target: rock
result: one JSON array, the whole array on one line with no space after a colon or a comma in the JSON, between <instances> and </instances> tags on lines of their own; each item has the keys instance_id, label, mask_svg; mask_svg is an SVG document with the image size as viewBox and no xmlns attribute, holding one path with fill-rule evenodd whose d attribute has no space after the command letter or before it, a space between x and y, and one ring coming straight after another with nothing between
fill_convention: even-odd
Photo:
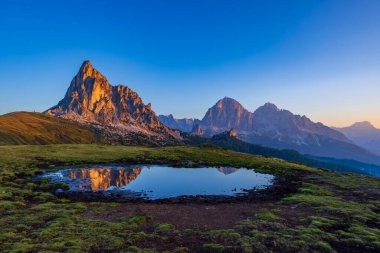
<instances>
[{"instance_id":1,"label":"rock","mask_svg":"<svg viewBox=\"0 0 380 253\"><path fill-rule=\"evenodd\" d=\"M191 132L196 124L199 123L199 120L195 119L190 119L186 118L180 119L175 119L172 114L166 116L164 115L159 115L159 119L160 119L162 123L171 128L181 130L179 131L186 132Z\"/></svg>"},{"instance_id":2,"label":"rock","mask_svg":"<svg viewBox=\"0 0 380 253\"><path fill-rule=\"evenodd\" d=\"M237 132L233 127L228 133L229 136L232 137L237 137Z\"/></svg>"},{"instance_id":3,"label":"rock","mask_svg":"<svg viewBox=\"0 0 380 253\"><path fill-rule=\"evenodd\" d=\"M198 125L195 125L191 133L194 135L202 136L204 135L204 131L202 127L201 126L197 124Z\"/></svg>"},{"instance_id":4,"label":"rock","mask_svg":"<svg viewBox=\"0 0 380 253\"><path fill-rule=\"evenodd\" d=\"M91 124L99 128L109 136L116 135L124 138L126 132L130 133L133 132L141 134L145 137L148 136L158 136L163 139L180 139L179 131L175 131L162 124L158 117L152 109L151 104L145 105L137 93L124 85L112 86L105 77L91 65L90 61L85 61L74 78L73 78L64 98L55 106L46 111L46 113L55 116L77 121L84 124Z\"/></svg>"}]
</instances>

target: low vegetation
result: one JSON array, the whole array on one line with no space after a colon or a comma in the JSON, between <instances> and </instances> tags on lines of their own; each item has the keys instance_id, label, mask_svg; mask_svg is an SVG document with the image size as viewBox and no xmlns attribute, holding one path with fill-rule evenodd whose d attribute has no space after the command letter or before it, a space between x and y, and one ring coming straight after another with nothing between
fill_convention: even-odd
<instances>
[{"instance_id":1,"label":"low vegetation","mask_svg":"<svg viewBox=\"0 0 380 253\"><path fill-rule=\"evenodd\" d=\"M80 143L96 143L100 141L99 138L91 128L80 125L72 121L57 118L40 113L22 112L17 112L13 113L7 114L0 116L0 145L25 145L69 143L75 144Z\"/></svg>"},{"instance_id":2,"label":"low vegetation","mask_svg":"<svg viewBox=\"0 0 380 253\"><path fill-rule=\"evenodd\" d=\"M48 145L44 146L0 146L0 252L215 252L380 252L380 179L309 168L302 165L288 163L279 159L254 156L230 151L212 146L192 147L175 147L155 148L87 145ZM297 190L279 198L249 203L234 203L230 206L238 212L240 205L249 206L236 224L229 226L217 224L213 226L184 226L179 222L169 222L144 212L134 215L126 215L127 209L134 206L126 203L76 202L62 198L58 198L53 194L56 189L65 186L49 184L48 180L35 181L33 177L47 170L54 170L61 166L113 162L140 163L168 163L179 166L218 165L253 168L257 171L275 174L279 178L297 181L299 186ZM188 204L172 204L165 207L179 210ZM218 209L221 205L216 203L211 205L215 214L227 211ZM189 216L185 211L179 219L197 220L197 216ZM200 203L193 205L201 211L211 206ZM146 203L144 207L155 209L160 203Z\"/></svg>"}]
</instances>

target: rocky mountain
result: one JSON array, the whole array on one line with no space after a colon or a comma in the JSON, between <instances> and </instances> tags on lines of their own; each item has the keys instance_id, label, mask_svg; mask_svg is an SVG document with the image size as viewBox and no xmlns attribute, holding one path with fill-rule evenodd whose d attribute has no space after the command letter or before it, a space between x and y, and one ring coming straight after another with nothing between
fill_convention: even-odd
<instances>
[{"instance_id":1,"label":"rocky mountain","mask_svg":"<svg viewBox=\"0 0 380 253\"><path fill-rule=\"evenodd\" d=\"M251 132L247 133L242 133L242 138L249 142L282 149L291 149L296 150L303 154L310 154L315 156L332 157L343 159L351 159L369 163L380 164L380 158L366 150L356 145L349 139L341 133L320 123L315 123L305 116L296 115L287 110L281 110L272 104L268 103L263 106L258 108L253 114L253 128Z\"/></svg>"},{"instance_id":2,"label":"rocky mountain","mask_svg":"<svg viewBox=\"0 0 380 253\"><path fill-rule=\"evenodd\" d=\"M159 118L162 123L167 126L174 129L178 129L182 131L183 132L191 132L193 129L195 124L199 123L199 120L189 119L185 118L181 119L175 119L172 114L168 115L159 115Z\"/></svg>"},{"instance_id":3,"label":"rocky mountain","mask_svg":"<svg viewBox=\"0 0 380 253\"><path fill-rule=\"evenodd\" d=\"M333 140L347 143L351 143L351 141L341 133L326 126L321 123L315 123L305 116L296 115L287 110L280 110L275 104L268 103L258 108L253 114L252 124L253 126L248 138L252 138L257 142L278 142L279 146L282 142L285 149L290 146L313 146L320 147L324 139ZM266 139L269 137L269 140L263 140L261 141L262 137Z\"/></svg>"},{"instance_id":4,"label":"rocky mountain","mask_svg":"<svg viewBox=\"0 0 380 253\"><path fill-rule=\"evenodd\" d=\"M180 139L179 132L174 131L161 123L158 117L152 109L150 103L146 105L136 92L127 87L122 85L112 86L105 77L97 70L93 67L89 61L85 61L74 78L73 78L64 98L55 106L46 111L46 114L77 121L83 124L90 124L97 127L111 142L116 138L116 141L129 139L133 140L135 136L140 136L141 141L144 139L163 144Z\"/></svg>"},{"instance_id":5,"label":"rocky mountain","mask_svg":"<svg viewBox=\"0 0 380 253\"><path fill-rule=\"evenodd\" d=\"M366 121L362 122L358 122L348 127L338 128L334 128L339 131L349 138L350 139L356 144L367 149L368 150L376 154L380 155L380 129L375 128L370 122Z\"/></svg>"},{"instance_id":6,"label":"rocky mountain","mask_svg":"<svg viewBox=\"0 0 380 253\"><path fill-rule=\"evenodd\" d=\"M321 123L315 123L305 116L296 115L287 110L280 109L274 104L268 103L260 107L254 112L250 112L234 99L226 97L220 100L212 107L207 112L204 117L193 129L192 134L208 137L227 131L233 128L236 130L236 136L240 139L249 143L258 144L274 148L295 150L303 154L308 154L316 156L358 160L363 162L380 164L380 158L354 143L342 133L326 126Z\"/></svg>"},{"instance_id":7,"label":"rocky mountain","mask_svg":"<svg viewBox=\"0 0 380 253\"><path fill-rule=\"evenodd\" d=\"M203 118L200 123L209 134L213 134L215 133L222 132L229 129L234 128L241 131L250 131L253 126L252 124L253 114L244 108L240 103L233 99L228 97L225 97L217 102L215 105L208 110Z\"/></svg>"}]
</instances>

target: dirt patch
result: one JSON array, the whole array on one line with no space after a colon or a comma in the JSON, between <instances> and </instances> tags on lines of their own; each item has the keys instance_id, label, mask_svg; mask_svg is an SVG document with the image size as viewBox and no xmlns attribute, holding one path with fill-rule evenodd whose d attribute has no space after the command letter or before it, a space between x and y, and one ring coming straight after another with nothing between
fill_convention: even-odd
<instances>
[{"instance_id":1,"label":"dirt patch","mask_svg":"<svg viewBox=\"0 0 380 253\"><path fill-rule=\"evenodd\" d=\"M212 228L230 228L240 221L249 217L253 217L255 211L261 208L271 206L271 204L265 204L261 203L257 204L251 203L228 203L212 204L198 203L176 204L141 203L140 203L122 203L116 207L108 208L101 213L97 213L92 211L93 204L88 207L87 212L82 214L89 218L96 219L102 219L110 221L116 221L123 217L137 215L146 215L152 217L152 221L155 223L170 223L181 229L188 228L193 228L197 227L201 228L205 227Z\"/></svg>"},{"instance_id":2,"label":"dirt patch","mask_svg":"<svg viewBox=\"0 0 380 253\"><path fill-rule=\"evenodd\" d=\"M281 205L270 203L260 202L262 203L221 203L215 204L197 203L175 204L145 203L121 203L117 206L104 208L104 204L98 204L105 210L101 212L93 210L100 210L96 203L89 204L86 212L81 214L91 219L101 219L114 222L123 217L138 215L145 215L151 217L153 223L166 223L173 224L177 229L196 228L205 228L214 229L231 228L243 220L250 218L254 218L260 209L280 209L283 218L290 223L294 223L294 217L299 217L311 215L312 211L303 207L295 205Z\"/></svg>"}]
</instances>

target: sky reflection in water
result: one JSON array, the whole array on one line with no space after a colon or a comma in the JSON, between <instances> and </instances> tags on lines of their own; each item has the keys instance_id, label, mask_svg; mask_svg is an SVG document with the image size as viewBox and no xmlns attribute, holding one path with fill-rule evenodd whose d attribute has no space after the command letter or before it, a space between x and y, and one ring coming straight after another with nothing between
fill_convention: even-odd
<instances>
[{"instance_id":1,"label":"sky reflection in water","mask_svg":"<svg viewBox=\"0 0 380 253\"><path fill-rule=\"evenodd\" d=\"M190 196L197 195L226 195L231 196L245 192L244 190L269 186L274 177L271 175L258 173L244 168L239 169L229 167L181 168L174 168L166 166L156 165L141 165L137 166L104 166L100 167L96 166L80 168L63 169L57 172L48 173L43 176L51 178L53 182L64 182L70 186L70 191L104 191L139 192L144 193L146 198L153 199L168 198L186 195Z\"/></svg>"}]
</instances>

